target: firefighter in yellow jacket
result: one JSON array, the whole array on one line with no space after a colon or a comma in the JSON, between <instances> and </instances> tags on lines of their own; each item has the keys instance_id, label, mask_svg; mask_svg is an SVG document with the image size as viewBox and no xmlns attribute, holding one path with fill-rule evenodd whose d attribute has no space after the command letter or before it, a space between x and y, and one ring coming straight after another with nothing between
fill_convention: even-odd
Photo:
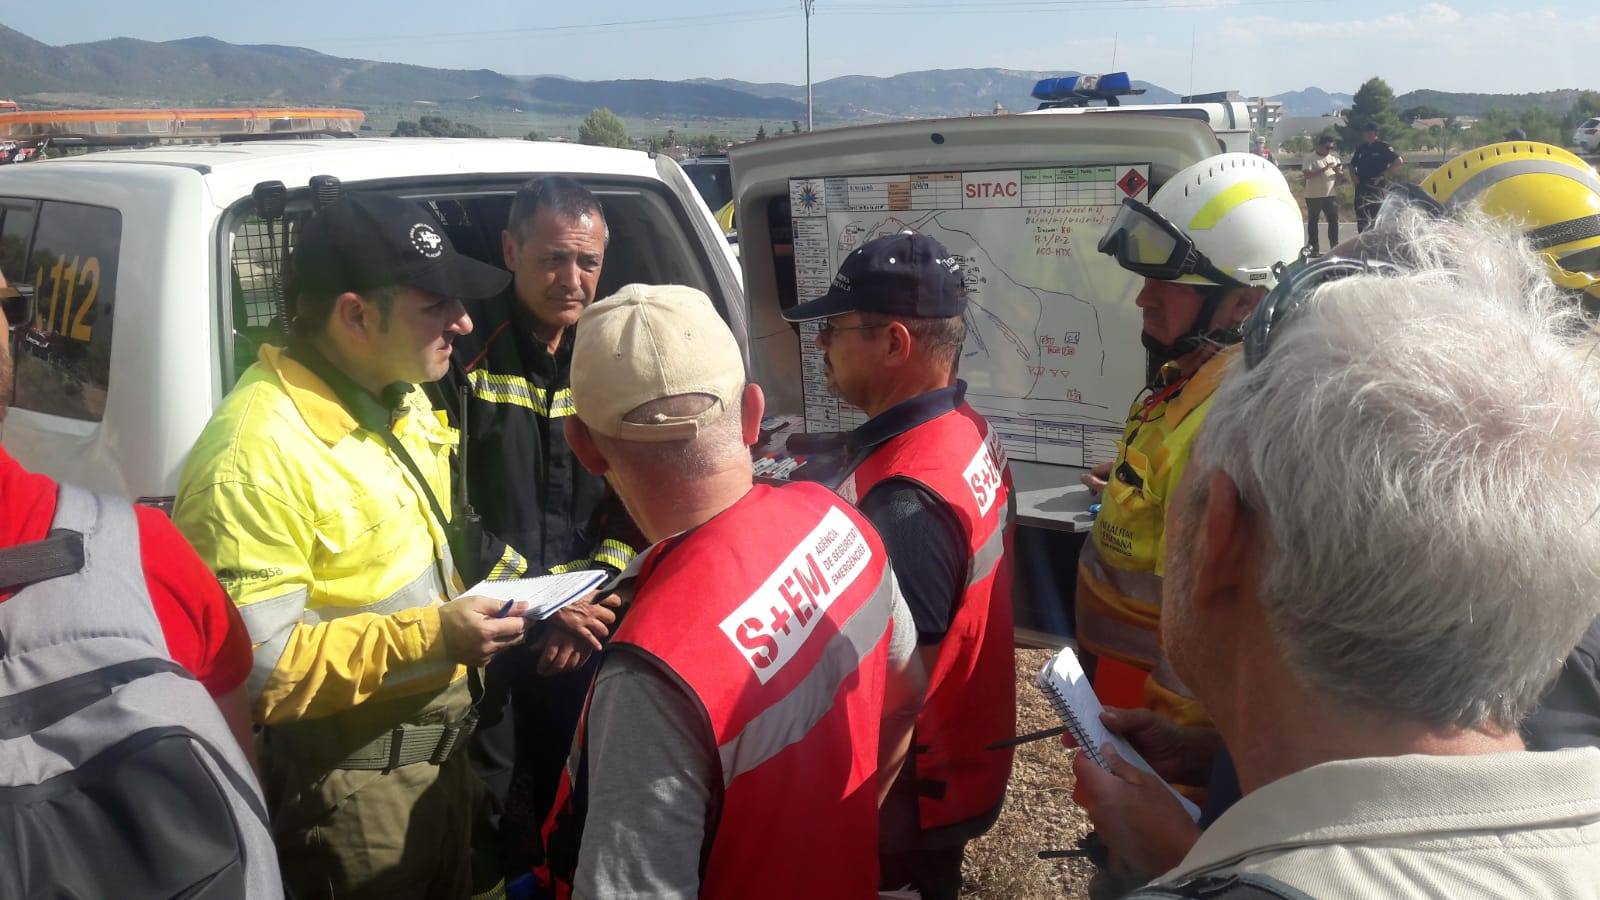
<instances>
[{"instance_id":1,"label":"firefighter in yellow jacket","mask_svg":"<svg viewBox=\"0 0 1600 900\"><path fill-rule=\"evenodd\" d=\"M1275 282L1275 266L1297 258L1305 231L1299 208L1281 172L1269 161L1247 153L1227 153L1207 159L1177 173L1158 190L1148 205L1127 199L1098 247L1146 281L1135 302L1143 313L1142 342L1160 371L1133 403L1115 461L1095 467L1084 481L1101 495L1101 508L1080 556L1076 594L1077 641L1097 662L1095 688L1112 703L1142 696L1147 705L1182 723L1205 721L1205 715L1161 659L1158 635L1166 505L1178 483L1210 398L1234 353L1224 348L1238 341L1238 327Z\"/></svg>"},{"instance_id":2,"label":"firefighter in yellow jacket","mask_svg":"<svg viewBox=\"0 0 1600 900\"><path fill-rule=\"evenodd\" d=\"M263 776L286 885L295 897L458 898L469 894L468 833L476 786L463 749L472 724L467 671L523 637L521 616L500 617L500 603L480 596L451 599L462 589L450 553L450 457L457 437L414 385L443 375L454 338L472 328L459 298L493 297L505 287L508 273L457 254L425 206L385 196L350 194L315 212L299 227L293 262L291 338L286 349L267 346L207 424L184 469L174 515L179 527L217 574L241 612L255 648L249 685L255 720L263 729Z\"/></svg>"}]
</instances>

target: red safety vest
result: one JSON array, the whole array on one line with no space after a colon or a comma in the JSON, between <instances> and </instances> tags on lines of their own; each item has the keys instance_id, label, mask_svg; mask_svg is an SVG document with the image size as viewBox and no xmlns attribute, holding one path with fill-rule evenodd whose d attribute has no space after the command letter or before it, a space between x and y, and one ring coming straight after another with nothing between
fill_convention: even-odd
<instances>
[{"instance_id":1,"label":"red safety vest","mask_svg":"<svg viewBox=\"0 0 1600 900\"><path fill-rule=\"evenodd\" d=\"M721 810L702 854L700 898L875 898L877 889L877 811L878 755L894 589L885 547L866 519L821 485L797 484L776 488L758 485L733 506L697 529L652 547L639 569L634 598L611 643L644 654L678 680L703 709L712 730L721 769ZM549 859L540 877L559 899L569 897L583 825L585 780L606 775L585 770L586 715L545 830Z\"/></svg>"},{"instance_id":2,"label":"red safety vest","mask_svg":"<svg viewBox=\"0 0 1600 900\"><path fill-rule=\"evenodd\" d=\"M1001 804L1012 763L1011 750L986 750L986 745L1015 734L1016 707L1011 594L1012 576L1011 477L999 438L980 414L963 401L957 408L906 431L876 448L840 485L839 493L854 504L885 478L903 477L923 485L952 508L969 544L968 581L931 673L924 708L917 719L912 760L918 782L920 825L926 831L994 815Z\"/></svg>"}]
</instances>

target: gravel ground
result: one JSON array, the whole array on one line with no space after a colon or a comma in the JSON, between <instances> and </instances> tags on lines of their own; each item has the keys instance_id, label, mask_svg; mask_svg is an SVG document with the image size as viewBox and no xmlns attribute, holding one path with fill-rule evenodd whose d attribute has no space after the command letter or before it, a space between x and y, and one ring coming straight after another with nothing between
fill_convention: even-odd
<instances>
[{"instance_id":1,"label":"gravel ground","mask_svg":"<svg viewBox=\"0 0 1600 900\"><path fill-rule=\"evenodd\" d=\"M995 827L968 846L965 859L963 897L1017 900L1041 900L1045 898L1087 898L1086 886L1093 868L1088 861L1078 858L1039 860L1037 851L1069 849L1089 830L1088 820L1070 798L1073 785L1069 752L1054 738L1026 744L1017 750L1005 805ZM1051 650L1016 650L1018 733L1028 733L1061 724L1032 680L1051 654Z\"/></svg>"}]
</instances>

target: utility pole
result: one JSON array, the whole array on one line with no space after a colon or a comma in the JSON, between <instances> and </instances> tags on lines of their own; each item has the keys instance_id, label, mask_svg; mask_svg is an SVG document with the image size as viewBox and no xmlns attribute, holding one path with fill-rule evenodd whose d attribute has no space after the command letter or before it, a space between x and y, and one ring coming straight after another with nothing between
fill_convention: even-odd
<instances>
[{"instance_id":1,"label":"utility pole","mask_svg":"<svg viewBox=\"0 0 1600 900\"><path fill-rule=\"evenodd\" d=\"M812 105L812 90L810 50L810 19L814 10L815 0L801 0L803 7L805 19L805 58L806 82L807 132L813 131L814 127Z\"/></svg>"}]
</instances>

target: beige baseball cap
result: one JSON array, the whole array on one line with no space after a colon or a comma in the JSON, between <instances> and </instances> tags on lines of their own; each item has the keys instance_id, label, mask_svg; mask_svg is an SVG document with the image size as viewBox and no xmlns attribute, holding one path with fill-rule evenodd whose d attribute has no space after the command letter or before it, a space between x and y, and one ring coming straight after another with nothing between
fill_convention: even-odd
<instances>
[{"instance_id":1,"label":"beige baseball cap","mask_svg":"<svg viewBox=\"0 0 1600 900\"><path fill-rule=\"evenodd\" d=\"M747 382L740 347L708 297L702 291L682 285L629 284L588 308L581 317L573 350L570 383L576 414L590 430L612 437L636 442L664 442L691 438L734 406ZM641 406L660 399L691 394L705 395L714 402L697 415L657 416L648 422L630 415Z\"/></svg>"}]
</instances>

